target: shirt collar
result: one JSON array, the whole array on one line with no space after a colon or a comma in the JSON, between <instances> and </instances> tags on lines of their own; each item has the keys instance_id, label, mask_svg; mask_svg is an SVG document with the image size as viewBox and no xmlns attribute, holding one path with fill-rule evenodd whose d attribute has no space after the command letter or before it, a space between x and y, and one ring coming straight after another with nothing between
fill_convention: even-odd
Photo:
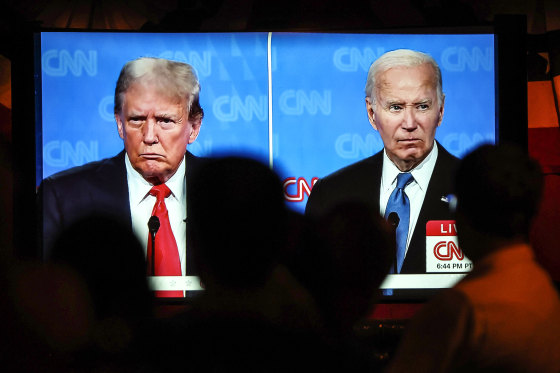
<instances>
[{"instance_id":1,"label":"shirt collar","mask_svg":"<svg viewBox=\"0 0 560 373\"><path fill-rule=\"evenodd\" d=\"M421 190L426 191L438 156L438 149L436 141L434 139L434 144L431 150L424 160L413 169L409 171L414 178L414 180L421 189ZM385 190L394 189L394 184L399 173L402 173L398 168L389 158L384 148L383 152L384 156L382 171L382 188Z\"/></svg>"},{"instance_id":2,"label":"shirt collar","mask_svg":"<svg viewBox=\"0 0 560 373\"><path fill-rule=\"evenodd\" d=\"M125 164L126 168L129 192L129 197L134 205L141 203L148 195L153 185L144 179L140 173L134 169L127 154L125 152ZM172 196L180 201L184 200L185 196L185 163L184 158L173 176L165 183L171 191L171 196Z\"/></svg>"}]
</instances>

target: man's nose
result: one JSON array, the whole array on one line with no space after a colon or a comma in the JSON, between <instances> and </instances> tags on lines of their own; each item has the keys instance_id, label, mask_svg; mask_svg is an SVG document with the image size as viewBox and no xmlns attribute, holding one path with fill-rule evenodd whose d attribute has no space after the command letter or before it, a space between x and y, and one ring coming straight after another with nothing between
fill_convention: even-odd
<instances>
[{"instance_id":1,"label":"man's nose","mask_svg":"<svg viewBox=\"0 0 560 373\"><path fill-rule=\"evenodd\" d=\"M143 129L143 141L147 144L154 144L158 142L157 133L157 125L155 121L156 120L148 119Z\"/></svg>"},{"instance_id":2,"label":"man's nose","mask_svg":"<svg viewBox=\"0 0 560 373\"><path fill-rule=\"evenodd\" d=\"M417 126L417 124L414 109L413 107L407 107L409 106L405 107L403 116L402 127L403 128L407 130L414 130Z\"/></svg>"}]
</instances>

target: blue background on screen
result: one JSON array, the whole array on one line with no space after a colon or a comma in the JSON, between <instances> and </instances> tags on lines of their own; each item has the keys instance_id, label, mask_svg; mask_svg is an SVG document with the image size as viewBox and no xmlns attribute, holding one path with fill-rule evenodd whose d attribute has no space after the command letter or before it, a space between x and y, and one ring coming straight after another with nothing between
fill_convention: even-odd
<instances>
[{"instance_id":1,"label":"blue background on screen","mask_svg":"<svg viewBox=\"0 0 560 373\"><path fill-rule=\"evenodd\" d=\"M272 143L269 145L269 115L267 33L172 34L48 32L41 34L41 75L43 174L37 176L37 181L61 170L117 154L123 147L113 116L113 100L115 84L122 66L128 61L141 56L155 56L186 62L196 69L201 85L200 101L205 113L200 137L187 148L196 155L205 156L228 153L245 154L266 161L272 148L274 168L287 183L285 190L289 205L299 211L303 210L307 198L306 187L311 186L314 178L322 177L342 167L371 155L382 149L381 138L368 122L364 99L364 89L369 65L383 53L398 48L411 48L431 54L440 65L446 98L443 122L435 138L454 155L461 156L477 144L495 140L494 35L424 35L273 33L271 38L272 114Z\"/></svg>"}]
</instances>

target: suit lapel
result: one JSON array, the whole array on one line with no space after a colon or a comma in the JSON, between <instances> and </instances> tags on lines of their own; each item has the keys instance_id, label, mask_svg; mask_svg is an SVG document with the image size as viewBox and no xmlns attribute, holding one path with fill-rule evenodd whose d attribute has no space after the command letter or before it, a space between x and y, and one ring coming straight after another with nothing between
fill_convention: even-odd
<instances>
[{"instance_id":1,"label":"suit lapel","mask_svg":"<svg viewBox=\"0 0 560 373\"><path fill-rule=\"evenodd\" d=\"M192 195L188 191L194 175L196 174L197 170L204 162L204 158L198 157L187 151L185 155L185 171L186 183L187 197L186 195L187 201L187 219L189 219L189 201Z\"/></svg>"},{"instance_id":2,"label":"suit lapel","mask_svg":"<svg viewBox=\"0 0 560 373\"><path fill-rule=\"evenodd\" d=\"M192 193L189 192L189 187L192 183L193 177L196 177L197 168L199 168L204 162L204 158L197 157L188 151L187 151L185 155L185 166L186 187L187 193L186 197L187 201L187 218L185 222L187 224L186 228L187 232L186 264L186 275L196 275L197 273L194 263L193 250L188 249L192 247L191 238L189 234L189 223L193 218L189 208L192 197Z\"/></svg>"},{"instance_id":3,"label":"suit lapel","mask_svg":"<svg viewBox=\"0 0 560 373\"><path fill-rule=\"evenodd\" d=\"M383 150L375 154L371 159L372 160L371 167L372 172L369 172L372 178L369 184L368 188L374 197L372 202L372 206L374 206L374 211L379 213L380 209L379 200L382 174L383 164Z\"/></svg>"},{"instance_id":4,"label":"suit lapel","mask_svg":"<svg viewBox=\"0 0 560 373\"><path fill-rule=\"evenodd\" d=\"M107 193L96 193L92 195L94 206L111 206L113 209L112 213L120 220L128 223L132 226L127 179L127 173L125 163L125 153L124 150L116 156L108 159L100 165L96 171L95 182L99 187L104 189Z\"/></svg>"}]
</instances>

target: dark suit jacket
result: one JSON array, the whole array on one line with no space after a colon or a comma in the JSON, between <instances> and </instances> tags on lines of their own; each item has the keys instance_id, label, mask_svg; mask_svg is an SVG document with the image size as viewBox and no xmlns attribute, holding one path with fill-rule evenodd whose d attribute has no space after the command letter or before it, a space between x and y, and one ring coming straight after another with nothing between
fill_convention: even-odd
<instances>
[{"instance_id":1,"label":"dark suit jacket","mask_svg":"<svg viewBox=\"0 0 560 373\"><path fill-rule=\"evenodd\" d=\"M337 205L346 202L359 202L367 205L376 212L380 211L379 202L380 184L382 175L383 157L383 150L377 154L339 170L317 182L313 188L307 203L305 213L310 216L317 217L323 215ZM426 273L426 223L430 220L445 220L453 218L447 203L441 200L441 196L446 196L451 193L455 169L458 163L458 159L449 153L438 142L438 156L418 218L402 268L401 273Z\"/></svg>"},{"instance_id":2,"label":"dark suit jacket","mask_svg":"<svg viewBox=\"0 0 560 373\"><path fill-rule=\"evenodd\" d=\"M124 150L116 156L69 169L53 175L43 180L39 190L39 210L42 214L43 259L48 259L54 241L59 234L77 220L90 214L100 214L107 215L124 223L132 228ZM187 188L193 171L202 162L201 158L196 157L187 151L185 156ZM187 252L187 263L192 262ZM187 207L189 198L187 194Z\"/></svg>"}]
</instances>

